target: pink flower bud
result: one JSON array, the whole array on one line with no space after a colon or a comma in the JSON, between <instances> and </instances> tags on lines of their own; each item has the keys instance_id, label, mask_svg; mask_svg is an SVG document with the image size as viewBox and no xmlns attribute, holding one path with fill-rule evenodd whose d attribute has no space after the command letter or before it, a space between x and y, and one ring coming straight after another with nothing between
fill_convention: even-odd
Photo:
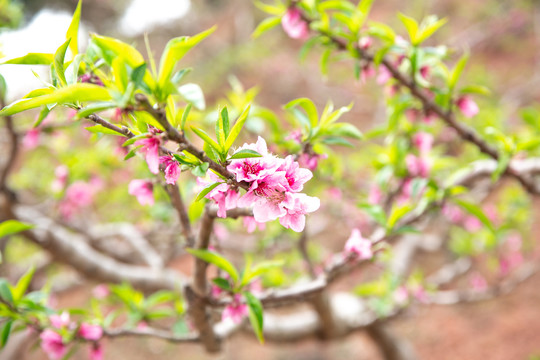
<instances>
[{"instance_id":1,"label":"pink flower bud","mask_svg":"<svg viewBox=\"0 0 540 360\"><path fill-rule=\"evenodd\" d=\"M296 39L306 39L309 35L309 27L307 22L302 19L301 13L299 9L295 7L290 7L287 11L281 20L282 27L289 37Z\"/></svg>"},{"instance_id":2,"label":"pink flower bud","mask_svg":"<svg viewBox=\"0 0 540 360\"><path fill-rule=\"evenodd\" d=\"M70 316L68 312L64 311L61 315L55 314L51 315L49 318L50 321L52 326L58 329L69 326L70 320Z\"/></svg>"},{"instance_id":3,"label":"pink flower bud","mask_svg":"<svg viewBox=\"0 0 540 360\"><path fill-rule=\"evenodd\" d=\"M427 80L430 74L430 67L427 65L425 65L420 68L420 73L423 79Z\"/></svg>"},{"instance_id":4,"label":"pink flower bud","mask_svg":"<svg viewBox=\"0 0 540 360\"><path fill-rule=\"evenodd\" d=\"M424 132L417 132L413 137L413 143L418 149L421 154L426 154L430 152L434 140L432 135L428 133Z\"/></svg>"},{"instance_id":5,"label":"pink flower bud","mask_svg":"<svg viewBox=\"0 0 540 360\"><path fill-rule=\"evenodd\" d=\"M176 160L171 154L167 156L162 156L159 158L159 162L164 165L165 169L165 178L167 184L175 184L180 174L180 169L179 164Z\"/></svg>"},{"instance_id":6,"label":"pink flower bud","mask_svg":"<svg viewBox=\"0 0 540 360\"><path fill-rule=\"evenodd\" d=\"M371 37L367 36L364 36L360 38L358 42L359 46L362 50L368 50L372 45L372 41Z\"/></svg>"},{"instance_id":7,"label":"pink flower bud","mask_svg":"<svg viewBox=\"0 0 540 360\"><path fill-rule=\"evenodd\" d=\"M464 116L468 118L471 118L478 114L479 110L478 106L469 96L465 95L457 99L456 104Z\"/></svg>"},{"instance_id":8,"label":"pink flower bud","mask_svg":"<svg viewBox=\"0 0 540 360\"><path fill-rule=\"evenodd\" d=\"M41 130L37 128L33 128L29 130L28 130L25 135L22 141L22 145L25 149L30 150L34 149L35 148L39 145Z\"/></svg>"},{"instance_id":9,"label":"pink flower bud","mask_svg":"<svg viewBox=\"0 0 540 360\"><path fill-rule=\"evenodd\" d=\"M107 285L103 284L99 284L92 290L92 294L95 298L99 299L103 299L109 296L110 295L110 291Z\"/></svg>"}]
</instances>

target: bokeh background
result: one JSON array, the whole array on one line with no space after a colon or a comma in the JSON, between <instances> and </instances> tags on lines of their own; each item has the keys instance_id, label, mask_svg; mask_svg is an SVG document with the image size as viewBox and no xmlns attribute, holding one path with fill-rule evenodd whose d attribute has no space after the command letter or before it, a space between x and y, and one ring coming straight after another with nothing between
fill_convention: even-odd
<instances>
[{"instance_id":1,"label":"bokeh background","mask_svg":"<svg viewBox=\"0 0 540 360\"><path fill-rule=\"evenodd\" d=\"M374 84L363 85L355 81L349 64L336 64L325 79L319 72L317 50L302 63L297 55L302 43L289 39L278 28L253 41L250 34L265 15L248 0L118 0L86 0L83 5L81 37L87 37L88 31L115 36L144 48L143 34L147 33L154 53L159 54L170 38L182 35L192 35L217 24L218 31L187 56L182 64L194 66L189 81L201 84L208 104L222 97L230 87L232 75L247 88L259 86L258 103L280 113L282 105L297 97L310 97L320 108L330 99L339 107L354 102L353 110L345 118L364 131L385 121L384 102L381 89ZM375 2L371 17L390 25L404 33L396 15L398 11L417 18L430 14L448 18L449 22L431 41L447 45L459 51L470 51L472 55L466 74L472 81L490 86L494 95L480 101L480 105L486 108L496 106L500 109L498 115L516 121L518 107L534 106L540 96L540 5L537 1L463 0L381 0ZM531 360L540 357L540 276L536 274L511 294L491 301L447 307L441 306L415 306L402 316L392 321L392 326L398 334L412 343L421 359L481 359L500 360L518 359ZM0 53L12 58L30 52L53 52L63 41L65 32L76 4L75 0L22 1L22 13L9 14L18 28L0 32ZM313 340L297 343L259 346L252 336L238 335L224 345L224 352L215 358L241 360L248 359L269 360L380 359L377 351L361 331L343 340L327 342ZM119 339L105 344L107 359L210 359L198 345L173 345L153 339ZM37 84L29 69L3 65L0 70L8 82L10 100L23 95ZM79 286L58 294L58 306L84 306L92 286ZM45 355L32 344L27 344L20 359L45 359ZM429 264L430 256L426 254L417 260ZM73 359L85 359L87 355L81 350ZM350 279L337 284L337 288L347 286Z\"/></svg>"}]
</instances>

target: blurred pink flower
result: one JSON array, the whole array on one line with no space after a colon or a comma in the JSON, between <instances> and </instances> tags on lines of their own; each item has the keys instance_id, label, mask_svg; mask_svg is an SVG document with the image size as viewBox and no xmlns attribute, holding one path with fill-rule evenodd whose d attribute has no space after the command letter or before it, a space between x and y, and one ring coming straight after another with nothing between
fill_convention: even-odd
<instances>
[{"instance_id":1,"label":"blurred pink flower","mask_svg":"<svg viewBox=\"0 0 540 360\"><path fill-rule=\"evenodd\" d=\"M78 335L82 337L83 339L88 340L95 341L99 340L102 336L103 335L103 331L102 326L85 323L81 323L81 324L78 331Z\"/></svg>"},{"instance_id":2,"label":"blurred pink flower","mask_svg":"<svg viewBox=\"0 0 540 360\"><path fill-rule=\"evenodd\" d=\"M471 118L478 114L479 110L478 105L474 102L470 96L464 95L457 99L456 104L464 116L468 118Z\"/></svg>"},{"instance_id":3,"label":"blurred pink flower","mask_svg":"<svg viewBox=\"0 0 540 360\"><path fill-rule=\"evenodd\" d=\"M376 80L377 84L382 85L386 84L392 77L392 75L386 66L382 65L380 65L378 69L378 74Z\"/></svg>"},{"instance_id":4,"label":"blurred pink flower","mask_svg":"<svg viewBox=\"0 0 540 360\"><path fill-rule=\"evenodd\" d=\"M369 192L368 197L368 203L372 205L376 205L380 204L381 200L382 200L383 194L379 186L377 185L372 185Z\"/></svg>"},{"instance_id":5,"label":"blurred pink flower","mask_svg":"<svg viewBox=\"0 0 540 360\"><path fill-rule=\"evenodd\" d=\"M233 299L232 303L228 304L224 309L222 313L222 321L231 321L236 324L240 324L244 317L248 315L248 309L247 305L242 303L241 295L236 294Z\"/></svg>"},{"instance_id":6,"label":"blurred pink flower","mask_svg":"<svg viewBox=\"0 0 540 360\"><path fill-rule=\"evenodd\" d=\"M49 329L47 329L42 332L40 336L41 340L41 347L46 354L53 360L58 360L64 357L67 351L67 347L63 342L62 336L54 331Z\"/></svg>"},{"instance_id":7,"label":"blurred pink flower","mask_svg":"<svg viewBox=\"0 0 540 360\"><path fill-rule=\"evenodd\" d=\"M30 150L34 149L35 148L39 145L40 136L42 131L38 128L31 128L31 129L27 131L22 141L22 145L25 149Z\"/></svg>"},{"instance_id":8,"label":"blurred pink flower","mask_svg":"<svg viewBox=\"0 0 540 360\"><path fill-rule=\"evenodd\" d=\"M147 180L138 179L134 179L129 183L129 187L128 191L130 195L136 196L138 201L142 205L150 205L150 206L154 204L153 189L153 183Z\"/></svg>"},{"instance_id":9,"label":"blurred pink flower","mask_svg":"<svg viewBox=\"0 0 540 360\"><path fill-rule=\"evenodd\" d=\"M479 292L483 292L487 290L488 286L486 279L478 272L475 272L471 274L470 279L470 284L473 290Z\"/></svg>"},{"instance_id":10,"label":"blurred pink flower","mask_svg":"<svg viewBox=\"0 0 540 360\"><path fill-rule=\"evenodd\" d=\"M265 223L259 222L256 221L254 217L250 216L245 216L247 217L243 217L243 224L246 229L248 233L253 233L257 228L261 230L264 230L266 226Z\"/></svg>"},{"instance_id":11,"label":"blurred pink flower","mask_svg":"<svg viewBox=\"0 0 540 360\"><path fill-rule=\"evenodd\" d=\"M93 296L98 299L103 299L109 296L110 295L110 291L108 286L105 284L100 284L93 288L92 293Z\"/></svg>"},{"instance_id":12,"label":"blurred pink flower","mask_svg":"<svg viewBox=\"0 0 540 360\"><path fill-rule=\"evenodd\" d=\"M414 146L418 149L421 154L425 154L429 153L432 147L434 139L432 135L428 133L419 131L413 137L413 142Z\"/></svg>"},{"instance_id":13,"label":"blurred pink flower","mask_svg":"<svg viewBox=\"0 0 540 360\"><path fill-rule=\"evenodd\" d=\"M69 173L69 171L68 167L64 165L60 165L55 168L55 178L51 185L51 189L55 192L59 192L63 190L66 185Z\"/></svg>"},{"instance_id":14,"label":"blurred pink flower","mask_svg":"<svg viewBox=\"0 0 540 360\"><path fill-rule=\"evenodd\" d=\"M417 176L425 178L428 177L431 169L431 165L429 160L424 156L417 157L416 155L412 154L407 154L405 160L408 172L411 176L415 177Z\"/></svg>"},{"instance_id":15,"label":"blurred pink flower","mask_svg":"<svg viewBox=\"0 0 540 360\"><path fill-rule=\"evenodd\" d=\"M359 229L355 228L352 232L350 236L345 245L345 253L355 254L358 260L370 259L373 257L372 244L370 240L363 238Z\"/></svg>"},{"instance_id":16,"label":"blurred pink flower","mask_svg":"<svg viewBox=\"0 0 540 360\"><path fill-rule=\"evenodd\" d=\"M290 7L282 18L281 23L284 30L288 36L294 39L306 39L309 35L309 26L307 22L302 19L301 13L299 9L295 7Z\"/></svg>"},{"instance_id":17,"label":"blurred pink flower","mask_svg":"<svg viewBox=\"0 0 540 360\"><path fill-rule=\"evenodd\" d=\"M394 301L397 305L401 306L406 304L409 299L409 293L406 287L404 286L400 286L395 290L393 295Z\"/></svg>"},{"instance_id":18,"label":"blurred pink flower","mask_svg":"<svg viewBox=\"0 0 540 360\"><path fill-rule=\"evenodd\" d=\"M372 45L372 41L371 37L367 36L364 36L360 38L358 42L359 47L363 50L368 50Z\"/></svg>"},{"instance_id":19,"label":"blurred pink flower","mask_svg":"<svg viewBox=\"0 0 540 360\"><path fill-rule=\"evenodd\" d=\"M61 315L56 314L50 315L49 318L50 321L52 326L58 329L60 329L64 327L67 327L70 323L70 316L68 312L64 311Z\"/></svg>"},{"instance_id":20,"label":"blurred pink flower","mask_svg":"<svg viewBox=\"0 0 540 360\"><path fill-rule=\"evenodd\" d=\"M94 196L97 190L96 186L91 183L87 183L82 181L76 181L70 185L66 190L64 198L59 205L59 209L61 213L64 218L69 219L74 213L78 212L82 208L90 206L94 200Z\"/></svg>"},{"instance_id":21,"label":"blurred pink flower","mask_svg":"<svg viewBox=\"0 0 540 360\"><path fill-rule=\"evenodd\" d=\"M362 67L360 75L360 79L363 84L365 84L369 78L373 77L376 75L376 71L375 70L370 64L367 64Z\"/></svg>"},{"instance_id":22,"label":"blurred pink flower","mask_svg":"<svg viewBox=\"0 0 540 360\"><path fill-rule=\"evenodd\" d=\"M104 355L103 351L103 347L101 343L93 343L95 344L91 344L90 348L89 359L92 360L103 360L103 355Z\"/></svg>"},{"instance_id":23,"label":"blurred pink flower","mask_svg":"<svg viewBox=\"0 0 540 360\"><path fill-rule=\"evenodd\" d=\"M466 230L470 232L476 232L482 229L482 224L480 220L477 217L473 216L466 216L463 222L463 225Z\"/></svg>"},{"instance_id":24,"label":"blurred pink flower","mask_svg":"<svg viewBox=\"0 0 540 360\"><path fill-rule=\"evenodd\" d=\"M445 204L442 208L441 212L451 222L455 224L459 223L464 219L464 215L462 211L458 206L451 204Z\"/></svg>"},{"instance_id":25,"label":"blurred pink flower","mask_svg":"<svg viewBox=\"0 0 540 360\"><path fill-rule=\"evenodd\" d=\"M422 77L426 80L427 80L430 74L431 70L429 66L427 65L425 65L420 68L420 73Z\"/></svg>"}]
</instances>

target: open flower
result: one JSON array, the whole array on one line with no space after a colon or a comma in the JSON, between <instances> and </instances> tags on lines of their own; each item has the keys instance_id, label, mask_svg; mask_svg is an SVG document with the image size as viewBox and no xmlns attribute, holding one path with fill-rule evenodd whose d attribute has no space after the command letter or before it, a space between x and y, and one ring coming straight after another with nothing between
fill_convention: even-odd
<instances>
[{"instance_id":1,"label":"open flower","mask_svg":"<svg viewBox=\"0 0 540 360\"><path fill-rule=\"evenodd\" d=\"M287 10L287 11L281 20L282 27L289 37L296 39L306 39L309 35L309 27L307 21L303 20L299 9L292 7Z\"/></svg>"},{"instance_id":2,"label":"open flower","mask_svg":"<svg viewBox=\"0 0 540 360\"><path fill-rule=\"evenodd\" d=\"M297 232L303 231L305 224L305 214L316 211L320 206L320 200L315 197L311 197L301 193L288 194L292 199L292 201L288 201L283 204L286 211L285 215L279 218L280 224Z\"/></svg>"},{"instance_id":3,"label":"open flower","mask_svg":"<svg viewBox=\"0 0 540 360\"><path fill-rule=\"evenodd\" d=\"M154 136L138 140L133 144L137 146L142 146L141 151L145 153L145 157L150 171L154 174L158 174L159 170L159 157L158 153L161 142L159 138Z\"/></svg>"},{"instance_id":4,"label":"open flower","mask_svg":"<svg viewBox=\"0 0 540 360\"><path fill-rule=\"evenodd\" d=\"M137 179L133 179L129 184L129 194L137 197L137 199L141 205L150 205L150 206L154 204L153 189L153 183L147 180Z\"/></svg>"},{"instance_id":5,"label":"open flower","mask_svg":"<svg viewBox=\"0 0 540 360\"><path fill-rule=\"evenodd\" d=\"M180 172L180 168L178 163L172 155L162 156L159 158L159 162L164 165L165 169L165 175L166 183L174 185L178 179Z\"/></svg>"},{"instance_id":6,"label":"open flower","mask_svg":"<svg viewBox=\"0 0 540 360\"><path fill-rule=\"evenodd\" d=\"M431 169L431 165L429 160L424 156L419 157L412 154L408 154L405 159L407 169L410 175L414 177L418 176L424 178L428 177Z\"/></svg>"},{"instance_id":7,"label":"open flower","mask_svg":"<svg viewBox=\"0 0 540 360\"><path fill-rule=\"evenodd\" d=\"M61 315L55 314L54 314L48 317L50 321L52 326L58 329L60 329L64 327L67 327L70 323L70 316L68 312L64 311Z\"/></svg>"},{"instance_id":8,"label":"open flower","mask_svg":"<svg viewBox=\"0 0 540 360\"><path fill-rule=\"evenodd\" d=\"M429 153L432 147L433 143L434 140L432 135L428 133L424 132L417 132L413 137L413 142L414 146L418 149L421 154L425 154Z\"/></svg>"}]
</instances>

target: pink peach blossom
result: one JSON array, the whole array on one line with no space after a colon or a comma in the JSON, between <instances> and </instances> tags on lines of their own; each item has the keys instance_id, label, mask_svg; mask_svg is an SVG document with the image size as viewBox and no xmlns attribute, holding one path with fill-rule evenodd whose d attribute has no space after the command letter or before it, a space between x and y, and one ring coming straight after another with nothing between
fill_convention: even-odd
<instances>
[{"instance_id":1,"label":"pink peach blossom","mask_svg":"<svg viewBox=\"0 0 540 360\"><path fill-rule=\"evenodd\" d=\"M162 163L165 168L164 172L165 174L166 183L174 185L178 179L180 174L180 169L179 164L176 160L171 154L166 156L162 156L158 159L161 165Z\"/></svg>"},{"instance_id":2,"label":"pink peach blossom","mask_svg":"<svg viewBox=\"0 0 540 360\"><path fill-rule=\"evenodd\" d=\"M150 171L154 174L158 174L159 170L159 147L161 143L160 139L154 136L138 140L133 144L137 146L142 146L141 150L145 155L148 166Z\"/></svg>"},{"instance_id":3,"label":"pink peach blossom","mask_svg":"<svg viewBox=\"0 0 540 360\"><path fill-rule=\"evenodd\" d=\"M428 133L424 132L417 132L413 137L413 142L414 146L418 149L421 154L425 154L429 153L432 147L433 143L434 140L432 135Z\"/></svg>"},{"instance_id":4,"label":"pink peach blossom","mask_svg":"<svg viewBox=\"0 0 540 360\"><path fill-rule=\"evenodd\" d=\"M243 217L243 224L246 229L248 233L253 233L257 228L261 230L264 230L266 226L265 223L259 222L256 221L254 217L250 216L245 216L247 217Z\"/></svg>"},{"instance_id":5,"label":"pink peach blossom","mask_svg":"<svg viewBox=\"0 0 540 360\"><path fill-rule=\"evenodd\" d=\"M479 292L483 292L487 290L488 285L486 279L478 272L474 272L470 277L470 284L473 290Z\"/></svg>"},{"instance_id":6,"label":"pink peach blossom","mask_svg":"<svg viewBox=\"0 0 540 360\"><path fill-rule=\"evenodd\" d=\"M408 172L411 176L415 177L417 176L425 178L428 177L431 169L431 165L429 160L424 156L418 157L412 154L407 154L405 160Z\"/></svg>"},{"instance_id":7,"label":"pink peach blossom","mask_svg":"<svg viewBox=\"0 0 540 360\"><path fill-rule=\"evenodd\" d=\"M93 288L92 293L93 296L98 299L103 299L109 296L110 295L110 291L108 286L105 284L100 284Z\"/></svg>"},{"instance_id":8,"label":"pink peach blossom","mask_svg":"<svg viewBox=\"0 0 540 360\"><path fill-rule=\"evenodd\" d=\"M89 356L90 360L103 360L103 348L102 344L98 343L93 343L95 344L91 344L90 349Z\"/></svg>"},{"instance_id":9,"label":"pink peach blossom","mask_svg":"<svg viewBox=\"0 0 540 360\"><path fill-rule=\"evenodd\" d=\"M129 187L128 191L130 195L136 196L138 201L142 205L150 205L150 206L154 204L153 189L153 183L147 180L138 179L134 179L129 183Z\"/></svg>"},{"instance_id":10,"label":"pink peach blossom","mask_svg":"<svg viewBox=\"0 0 540 360\"><path fill-rule=\"evenodd\" d=\"M39 145L40 136L42 131L38 128L31 128L31 129L27 131L22 141L22 145L25 149L30 150L34 149L35 148Z\"/></svg>"},{"instance_id":11,"label":"pink peach blossom","mask_svg":"<svg viewBox=\"0 0 540 360\"><path fill-rule=\"evenodd\" d=\"M66 185L69 173L69 171L68 167L64 165L60 165L55 168L55 178L52 184L51 185L51 189L55 192L59 192L63 190Z\"/></svg>"},{"instance_id":12,"label":"pink peach blossom","mask_svg":"<svg viewBox=\"0 0 540 360\"><path fill-rule=\"evenodd\" d=\"M359 47L363 50L367 50L371 47L373 42L370 36L364 36L360 38L358 42Z\"/></svg>"},{"instance_id":13,"label":"pink peach blossom","mask_svg":"<svg viewBox=\"0 0 540 360\"><path fill-rule=\"evenodd\" d=\"M52 326L58 329L60 329L64 327L67 327L70 323L70 316L68 312L64 311L61 315L56 314L50 315L49 318L50 321Z\"/></svg>"},{"instance_id":14,"label":"pink peach blossom","mask_svg":"<svg viewBox=\"0 0 540 360\"><path fill-rule=\"evenodd\" d=\"M345 253L355 254L356 258L360 260L370 259L373 257L372 244L370 240L363 238L359 229L355 228L352 232L350 236L345 245Z\"/></svg>"}]
</instances>

